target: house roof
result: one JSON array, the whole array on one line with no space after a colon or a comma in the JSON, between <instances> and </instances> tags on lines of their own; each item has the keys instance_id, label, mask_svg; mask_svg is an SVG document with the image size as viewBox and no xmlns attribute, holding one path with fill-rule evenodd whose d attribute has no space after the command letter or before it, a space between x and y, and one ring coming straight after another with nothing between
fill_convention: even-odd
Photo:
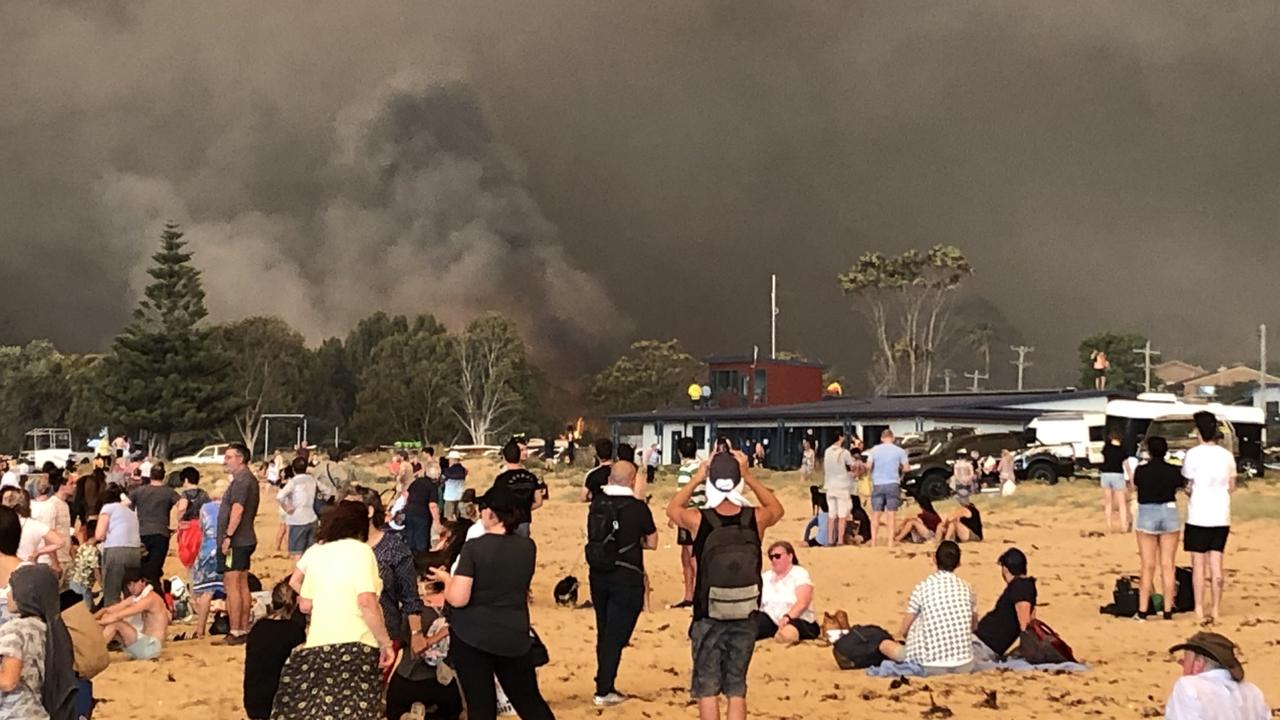
<instances>
[{"instance_id":1,"label":"house roof","mask_svg":"<svg viewBox=\"0 0 1280 720\"><path fill-rule=\"evenodd\" d=\"M1027 421L1041 414L1042 410L1022 406L1061 400L1120 397L1130 397L1126 392L1061 390L990 393L963 393L916 395L897 395L867 398L835 397L816 402L788 405L742 408L705 408L667 409L610 416L610 420L621 422L694 421L804 420L872 418L933 417L954 419Z\"/></svg>"},{"instance_id":2,"label":"house roof","mask_svg":"<svg viewBox=\"0 0 1280 720\"><path fill-rule=\"evenodd\" d=\"M1192 378L1204 375L1208 371L1201 366L1178 360L1170 360L1156 365L1152 367L1153 374L1167 384L1178 384Z\"/></svg>"},{"instance_id":3,"label":"house roof","mask_svg":"<svg viewBox=\"0 0 1280 720\"><path fill-rule=\"evenodd\" d=\"M1241 363L1202 374L1182 381L1183 385L1233 384L1237 382L1247 382L1256 381L1259 375L1258 370ZM1266 378L1267 383L1280 382L1280 377L1268 374ZM1225 378L1240 378L1226 383L1220 382Z\"/></svg>"},{"instance_id":4,"label":"house roof","mask_svg":"<svg viewBox=\"0 0 1280 720\"><path fill-rule=\"evenodd\" d=\"M742 364L752 364L753 360L758 365L789 365L825 369L826 365L820 362L789 358L790 359L772 359L765 355L755 358L749 355L712 355L704 358L704 362L709 365Z\"/></svg>"}]
</instances>

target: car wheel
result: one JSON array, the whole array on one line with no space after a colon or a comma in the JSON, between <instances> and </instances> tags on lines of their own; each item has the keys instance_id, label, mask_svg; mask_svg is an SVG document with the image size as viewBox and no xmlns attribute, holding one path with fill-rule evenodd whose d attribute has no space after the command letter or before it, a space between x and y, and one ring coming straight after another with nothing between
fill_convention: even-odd
<instances>
[{"instance_id":1,"label":"car wheel","mask_svg":"<svg viewBox=\"0 0 1280 720\"><path fill-rule=\"evenodd\" d=\"M1028 478L1033 481L1046 483L1051 485L1057 483L1059 478L1057 470L1051 463L1045 462L1038 462L1031 465L1028 469Z\"/></svg>"},{"instance_id":2,"label":"car wheel","mask_svg":"<svg viewBox=\"0 0 1280 720\"><path fill-rule=\"evenodd\" d=\"M948 481L948 474L939 471L926 474L920 481L917 488L917 496L933 501L944 500L952 494Z\"/></svg>"}]
</instances>

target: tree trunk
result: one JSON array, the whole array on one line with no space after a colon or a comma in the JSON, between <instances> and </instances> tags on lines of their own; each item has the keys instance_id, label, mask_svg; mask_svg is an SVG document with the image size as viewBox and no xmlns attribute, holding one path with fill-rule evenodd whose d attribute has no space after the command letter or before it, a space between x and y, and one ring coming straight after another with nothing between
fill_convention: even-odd
<instances>
[{"instance_id":1,"label":"tree trunk","mask_svg":"<svg viewBox=\"0 0 1280 720\"><path fill-rule=\"evenodd\" d=\"M149 437L148 442L148 455L157 458L168 459L168 456L171 436L169 432L152 432Z\"/></svg>"}]
</instances>

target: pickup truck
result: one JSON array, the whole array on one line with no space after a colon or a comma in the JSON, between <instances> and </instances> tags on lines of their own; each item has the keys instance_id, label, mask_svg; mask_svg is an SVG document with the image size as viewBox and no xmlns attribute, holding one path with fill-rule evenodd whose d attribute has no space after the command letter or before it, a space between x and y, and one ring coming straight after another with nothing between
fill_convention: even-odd
<instances>
[{"instance_id":1,"label":"pickup truck","mask_svg":"<svg viewBox=\"0 0 1280 720\"><path fill-rule=\"evenodd\" d=\"M1030 446L1014 455L1014 467L1015 477L1019 480L1030 480L1054 485L1063 477L1070 478L1077 473L1076 447L1070 443L1051 444L1039 444Z\"/></svg>"},{"instance_id":2,"label":"pickup truck","mask_svg":"<svg viewBox=\"0 0 1280 720\"><path fill-rule=\"evenodd\" d=\"M903 489L913 497L934 500L944 499L951 494L949 480L953 463L960 452L971 455L976 452L979 459L978 470L980 484L998 480L993 477L993 473L984 473L984 466L994 467L993 459L996 463L1005 449L1017 452L1026 447L1025 437L1021 433L1003 432L961 436L937 445L928 454L908 459L908 471L904 478Z\"/></svg>"}]
</instances>

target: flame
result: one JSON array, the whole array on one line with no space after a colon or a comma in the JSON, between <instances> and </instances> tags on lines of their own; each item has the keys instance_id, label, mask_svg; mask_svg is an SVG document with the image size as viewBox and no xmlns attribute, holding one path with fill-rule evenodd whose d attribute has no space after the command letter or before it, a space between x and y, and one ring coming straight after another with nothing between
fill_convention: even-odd
<instances>
[{"instance_id":1,"label":"flame","mask_svg":"<svg viewBox=\"0 0 1280 720\"><path fill-rule=\"evenodd\" d=\"M581 415L577 420L574 426L574 430L572 436L574 440L581 440L584 426L584 419Z\"/></svg>"}]
</instances>

